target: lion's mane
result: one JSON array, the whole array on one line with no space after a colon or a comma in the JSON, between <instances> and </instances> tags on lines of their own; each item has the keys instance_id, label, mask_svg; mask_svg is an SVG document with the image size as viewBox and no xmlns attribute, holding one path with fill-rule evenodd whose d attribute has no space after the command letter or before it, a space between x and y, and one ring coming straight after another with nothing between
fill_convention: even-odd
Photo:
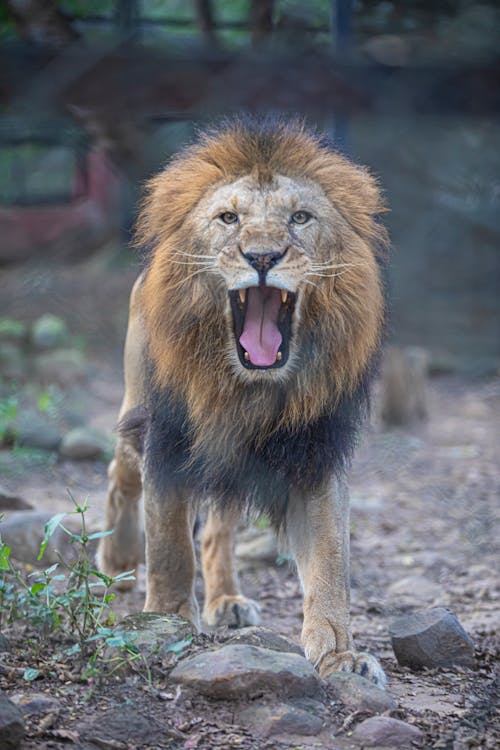
<instances>
[{"instance_id":1,"label":"lion's mane","mask_svg":"<svg viewBox=\"0 0 500 750\"><path fill-rule=\"evenodd\" d=\"M191 487L195 492L269 513L278 523L283 519L290 482L310 489L324 481L327 472L343 470L351 453L360 421L367 407L370 376L379 344L384 312L378 258L387 238L377 216L384 210L376 182L365 169L355 165L299 122L235 120L202 135L196 144L182 151L148 186L138 226L138 242L151 248L143 282L143 308L149 346L150 368L145 473L161 490L176 483ZM220 295L205 289L199 274L189 278L190 266L172 262L175 252L203 253L203 238L191 219L192 210L209 189L247 174L255 174L264 183L277 174L310 179L320 186L340 216L331 258L353 265L337 277L321 279L317 286L308 285L303 294L297 363L287 380L245 380L236 376L227 358L227 328L224 317L227 291L221 288Z\"/></svg>"}]
</instances>

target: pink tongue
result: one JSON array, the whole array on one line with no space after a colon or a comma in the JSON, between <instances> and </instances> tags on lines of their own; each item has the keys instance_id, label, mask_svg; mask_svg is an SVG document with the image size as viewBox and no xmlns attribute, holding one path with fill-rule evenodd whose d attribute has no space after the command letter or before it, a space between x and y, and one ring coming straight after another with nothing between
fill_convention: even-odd
<instances>
[{"instance_id":1,"label":"pink tongue","mask_svg":"<svg viewBox=\"0 0 500 750\"><path fill-rule=\"evenodd\" d=\"M252 287L247 290L248 297L243 332L239 340L240 344L248 353L252 364L259 366L269 366L274 364L282 339L278 326L278 316L281 303L281 293L279 289L268 287Z\"/></svg>"}]
</instances>

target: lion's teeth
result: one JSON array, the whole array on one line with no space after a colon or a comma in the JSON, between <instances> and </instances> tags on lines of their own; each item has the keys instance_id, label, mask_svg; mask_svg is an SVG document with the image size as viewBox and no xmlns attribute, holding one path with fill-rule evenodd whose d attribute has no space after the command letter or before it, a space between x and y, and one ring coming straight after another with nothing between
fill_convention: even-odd
<instances>
[{"instance_id":1,"label":"lion's teeth","mask_svg":"<svg viewBox=\"0 0 500 750\"><path fill-rule=\"evenodd\" d=\"M246 290L244 289L239 289L238 293L241 304L245 304L246 296Z\"/></svg>"},{"instance_id":2,"label":"lion's teeth","mask_svg":"<svg viewBox=\"0 0 500 750\"><path fill-rule=\"evenodd\" d=\"M281 290L281 299L283 304L287 303L288 293L286 290Z\"/></svg>"},{"instance_id":3,"label":"lion's teeth","mask_svg":"<svg viewBox=\"0 0 500 750\"><path fill-rule=\"evenodd\" d=\"M276 356L276 360L279 361L282 359L282 352L280 351L279 350Z\"/></svg>"},{"instance_id":4,"label":"lion's teeth","mask_svg":"<svg viewBox=\"0 0 500 750\"><path fill-rule=\"evenodd\" d=\"M249 353L246 350L244 353L244 357L246 361L249 361L250 359Z\"/></svg>"}]
</instances>

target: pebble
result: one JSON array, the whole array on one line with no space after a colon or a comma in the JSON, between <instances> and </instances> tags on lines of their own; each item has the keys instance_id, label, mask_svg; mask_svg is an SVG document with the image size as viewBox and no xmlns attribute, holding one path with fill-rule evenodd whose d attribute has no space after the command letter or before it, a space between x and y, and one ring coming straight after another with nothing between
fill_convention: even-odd
<instances>
[{"instance_id":1,"label":"pebble","mask_svg":"<svg viewBox=\"0 0 500 750\"><path fill-rule=\"evenodd\" d=\"M84 381L88 373L88 368L84 356L80 350L74 349L60 349L37 355L35 359L35 369L38 377L44 384L56 384L64 388L73 386L76 382L80 382Z\"/></svg>"},{"instance_id":2,"label":"pebble","mask_svg":"<svg viewBox=\"0 0 500 750\"><path fill-rule=\"evenodd\" d=\"M287 697L300 696L318 697L323 692L319 678L311 664L298 654L277 652L251 645L239 645L229 644L217 649L192 656L181 661L171 672L171 679L212 698L232 700L263 693L272 693Z\"/></svg>"},{"instance_id":3,"label":"pebble","mask_svg":"<svg viewBox=\"0 0 500 750\"><path fill-rule=\"evenodd\" d=\"M316 735L322 730L323 720L317 716L294 706L284 703L265 705L252 703L249 707L239 713L239 719L244 726L254 731L257 736L264 737L269 737L276 734L287 733L309 736Z\"/></svg>"},{"instance_id":4,"label":"pebble","mask_svg":"<svg viewBox=\"0 0 500 750\"><path fill-rule=\"evenodd\" d=\"M73 460L93 460L102 457L106 452L110 450L111 444L108 436L95 429L86 427L77 427L66 434L63 439L59 451L61 456Z\"/></svg>"},{"instance_id":5,"label":"pebble","mask_svg":"<svg viewBox=\"0 0 500 750\"><path fill-rule=\"evenodd\" d=\"M61 708L61 704L58 699L46 693L22 693L11 696L11 700L19 707L25 716L32 715L59 712Z\"/></svg>"},{"instance_id":6,"label":"pebble","mask_svg":"<svg viewBox=\"0 0 500 750\"><path fill-rule=\"evenodd\" d=\"M399 664L413 669L441 667L450 667L455 665L470 667L474 666L474 644L460 624L456 616L451 610L441 607L437 607L403 615L394 619L390 625L390 631L393 649Z\"/></svg>"},{"instance_id":7,"label":"pebble","mask_svg":"<svg viewBox=\"0 0 500 750\"><path fill-rule=\"evenodd\" d=\"M355 673L344 673L338 672L327 676L326 681L329 686L331 693L335 699L354 711L361 711L376 714L395 709L396 705L394 698L386 691L378 687L365 678Z\"/></svg>"},{"instance_id":8,"label":"pebble","mask_svg":"<svg viewBox=\"0 0 500 750\"><path fill-rule=\"evenodd\" d=\"M420 739L423 735L422 731L416 727L394 718L382 716L367 719L359 724L353 732L352 738L359 742L362 746L372 747L376 746L385 747L404 747L416 740Z\"/></svg>"},{"instance_id":9,"label":"pebble","mask_svg":"<svg viewBox=\"0 0 500 750\"><path fill-rule=\"evenodd\" d=\"M21 446L48 451L54 451L58 449L61 442L61 435L57 427L35 413L27 412L21 414L14 424L14 429L17 441Z\"/></svg>"},{"instance_id":10,"label":"pebble","mask_svg":"<svg viewBox=\"0 0 500 750\"><path fill-rule=\"evenodd\" d=\"M225 644L243 644L256 646L274 651L291 653L295 653L303 656L303 651L300 646L287 638L267 628L256 626L251 626L244 628L234 636L227 640Z\"/></svg>"},{"instance_id":11,"label":"pebble","mask_svg":"<svg viewBox=\"0 0 500 750\"><path fill-rule=\"evenodd\" d=\"M17 750L21 745L24 733L24 720L21 710L8 698L4 695L0 694L0 747L4 750Z\"/></svg>"}]
</instances>

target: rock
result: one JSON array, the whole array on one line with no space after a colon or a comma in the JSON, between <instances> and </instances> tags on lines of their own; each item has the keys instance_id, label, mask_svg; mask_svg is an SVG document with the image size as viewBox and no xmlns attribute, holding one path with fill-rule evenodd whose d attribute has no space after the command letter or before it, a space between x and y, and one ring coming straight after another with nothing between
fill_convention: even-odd
<instances>
[{"instance_id":1,"label":"rock","mask_svg":"<svg viewBox=\"0 0 500 750\"><path fill-rule=\"evenodd\" d=\"M0 694L0 747L4 750L15 750L21 746L24 733L24 721L22 713L16 705L4 695Z\"/></svg>"},{"instance_id":2,"label":"rock","mask_svg":"<svg viewBox=\"0 0 500 750\"><path fill-rule=\"evenodd\" d=\"M345 673L339 672L330 675L326 678L330 691L334 698L352 710L373 713L381 713L396 708L396 704L394 698L388 693L375 685L365 678L355 673Z\"/></svg>"},{"instance_id":3,"label":"rock","mask_svg":"<svg viewBox=\"0 0 500 750\"><path fill-rule=\"evenodd\" d=\"M16 320L2 317L0 320L0 342L8 342L21 345L24 345L28 337L28 328L23 322Z\"/></svg>"},{"instance_id":4,"label":"rock","mask_svg":"<svg viewBox=\"0 0 500 750\"><path fill-rule=\"evenodd\" d=\"M282 733L288 733L306 736L316 735L322 730L323 722L321 718L301 709L285 703L279 703L270 705L252 704L247 708L240 712L238 717L240 722L249 729L254 731L257 736L266 737Z\"/></svg>"},{"instance_id":5,"label":"rock","mask_svg":"<svg viewBox=\"0 0 500 750\"><path fill-rule=\"evenodd\" d=\"M353 732L352 739L354 739L364 746L371 747L377 746L386 747L396 747L400 748L408 745L413 741L420 739L423 735L422 731L416 727L394 718L380 716L367 719L359 724Z\"/></svg>"},{"instance_id":6,"label":"rock","mask_svg":"<svg viewBox=\"0 0 500 750\"><path fill-rule=\"evenodd\" d=\"M235 554L237 558L245 563L275 563L278 556L278 550L276 536L274 532L270 529L266 529L256 534L254 532L250 538L240 538L235 547Z\"/></svg>"},{"instance_id":7,"label":"rock","mask_svg":"<svg viewBox=\"0 0 500 750\"><path fill-rule=\"evenodd\" d=\"M58 527L50 539L41 562L37 560L41 543L44 536L45 525L55 514L42 511L21 511L8 514L7 520L2 521L1 532L4 543L11 547L11 554L15 559L35 566L44 568L59 561L57 550L61 553L62 557L67 561L74 559L77 553L77 548L71 537ZM64 524L70 531L79 532L79 524L77 519L70 517L64 520Z\"/></svg>"},{"instance_id":8,"label":"rock","mask_svg":"<svg viewBox=\"0 0 500 750\"><path fill-rule=\"evenodd\" d=\"M6 652L10 652L11 648L11 644L7 637L4 635L0 633L0 653Z\"/></svg>"},{"instance_id":9,"label":"rock","mask_svg":"<svg viewBox=\"0 0 500 750\"><path fill-rule=\"evenodd\" d=\"M388 427L409 425L416 420L423 419L427 416L427 391L428 355L426 351L417 347L402 349L395 347L388 347L384 354L380 382L380 415L383 423Z\"/></svg>"},{"instance_id":10,"label":"rock","mask_svg":"<svg viewBox=\"0 0 500 750\"><path fill-rule=\"evenodd\" d=\"M92 428L84 427L79 427L72 430L65 435L60 446L60 454L62 457L74 460L93 460L104 456L111 448L111 443L107 436L99 431Z\"/></svg>"},{"instance_id":11,"label":"rock","mask_svg":"<svg viewBox=\"0 0 500 750\"><path fill-rule=\"evenodd\" d=\"M61 704L58 699L46 693L22 693L11 696L11 700L20 708L24 716L59 712L61 708Z\"/></svg>"},{"instance_id":12,"label":"rock","mask_svg":"<svg viewBox=\"0 0 500 750\"><path fill-rule=\"evenodd\" d=\"M256 626L244 627L241 631L226 641L226 644L240 644L252 645L278 652L295 653L303 656L303 650L299 645L267 628Z\"/></svg>"},{"instance_id":13,"label":"rock","mask_svg":"<svg viewBox=\"0 0 500 750\"><path fill-rule=\"evenodd\" d=\"M263 693L273 693L287 697L296 696L316 696L322 693L321 683L313 667L305 658L293 653L283 653L248 645L237 645L229 644L215 650L207 651L182 660L171 672L171 679L212 698L232 700Z\"/></svg>"},{"instance_id":14,"label":"rock","mask_svg":"<svg viewBox=\"0 0 500 750\"><path fill-rule=\"evenodd\" d=\"M29 411L21 414L15 421L13 427L18 443L22 446L49 451L53 451L57 450L61 442L61 435L57 427L52 424L42 417L35 413Z\"/></svg>"},{"instance_id":15,"label":"rock","mask_svg":"<svg viewBox=\"0 0 500 750\"><path fill-rule=\"evenodd\" d=\"M78 733L82 739L104 750L127 750L131 745L131 741L133 738L133 746L162 747L169 747L173 739L178 739L181 735L164 721L160 723L152 716L137 710L124 702L119 706L99 714L92 721L83 723L77 726Z\"/></svg>"},{"instance_id":16,"label":"rock","mask_svg":"<svg viewBox=\"0 0 500 750\"><path fill-rule=\"evenodd\" d=\"M402 666L407 666L413 669L441 667L450 667L454 665L470 667L474 666L474 645L472 641L463 629L454 613L448 609L440 607L406 614L394 619L390 626L392 644L398 663Z\"/></svg>"},{"instance_id":17,"label":"rock","mask_svg":"<svg viewBox=\"0 0 500 750\"><path fill-rule=\"evenodd\" d=\"M77 382L82 382L87 377L87 366L82 352L76 349L61 349L37 355L35 359L35 369L38 377L44 384L57 384L64 388L70 387Z\"/></svg>"},{"instance_id":18,"label":"rock","mask_svg":"<svg viewBox=\"0 0 500 750\"><path fill-rule=\"evenodd\" d=\"M404 37L391 34L381 34L368 40L364 43L362 48L366 55L372 60L380 64L392 67L403 67L410 63L412 54L411 47L408 42Z\"/></svg>"},{"instance_id":19,"label":"rock","mask_svg":"<svg viewBox=\"0 0 500 750\"><path fill-rule=\"evenodd\" d=\"M128 615L116 625L115 630L121 633L135 633L133 644L141 653L146 655L166 653L173 644L193 638L197 633L196 627L189 621L177 615L173 614L150 612L141 612Z\"/></svg>"},{"instance_id":20,"label":"rock","mask_svg":"<svg viewBox=\"0 0 500 750\"><path fill-rule=\"evenodd\" d=\"M63 346L68 337L68 331L65 321L58 317L50 314L46 314L37 319L32 326L31 337L32 342L35 347L40 350L52 349Z\"/></svg>"},{"instance_id":21,"label":"rock","mask_svg":"<svg viewBox=\"0 0 500 750\"><path fill-rule=\"evenodd\" d=\"M0 512L11 511L19 511L32 509L32 505L22 498L11 492L6 488L0 484Z\"/></svg>"}]
</instances>

